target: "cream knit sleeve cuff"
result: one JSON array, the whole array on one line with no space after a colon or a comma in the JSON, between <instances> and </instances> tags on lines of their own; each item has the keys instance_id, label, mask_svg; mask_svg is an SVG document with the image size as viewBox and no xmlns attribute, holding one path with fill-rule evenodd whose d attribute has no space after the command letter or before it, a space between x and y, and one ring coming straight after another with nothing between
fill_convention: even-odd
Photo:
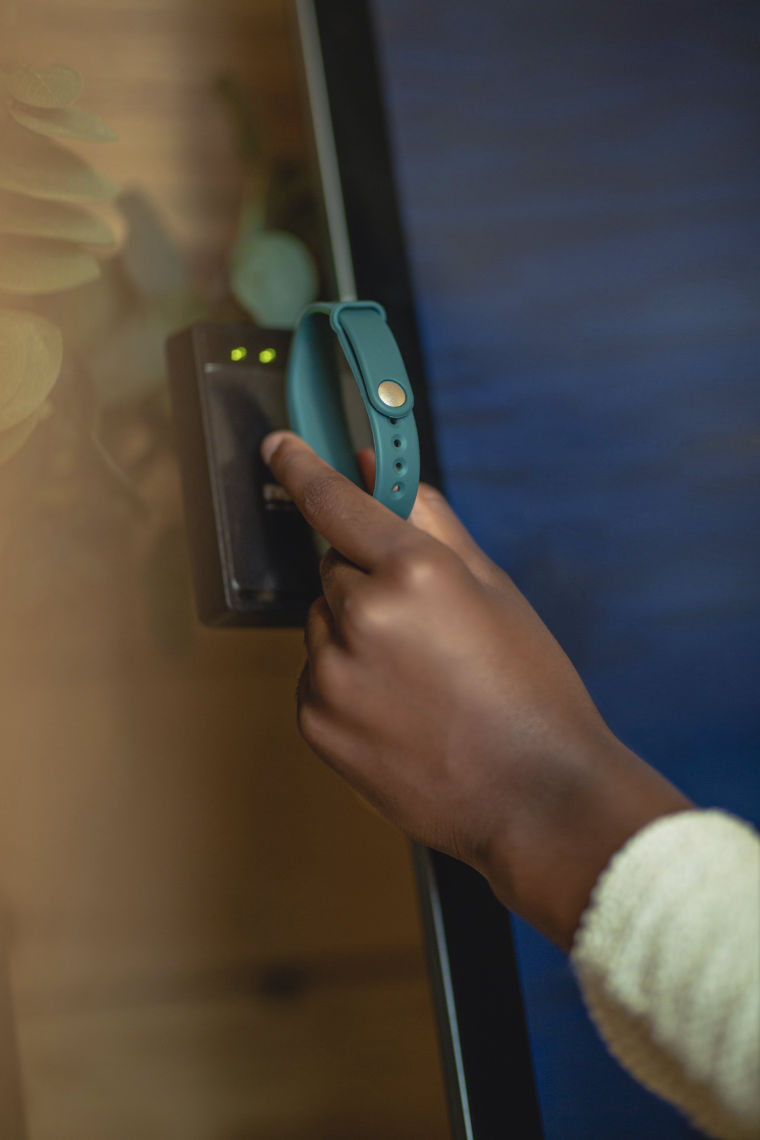
<instances>
[{"instance_id":1,"label":"cream knit sleeve cuff","mask_svg":"<svg viewBox=\"0 0 760 1140\"><path fill-rule=\"evenodd\" d=\"M616 854L598 880L574 942L571 958L587 1008L609 1049L640 1083L680 1108L705 1134L725 1140L758 1140L760 1136L760 838L748 824L724 812L696 810L661 817L641 830Z\"/></svg>"}]
</instances>

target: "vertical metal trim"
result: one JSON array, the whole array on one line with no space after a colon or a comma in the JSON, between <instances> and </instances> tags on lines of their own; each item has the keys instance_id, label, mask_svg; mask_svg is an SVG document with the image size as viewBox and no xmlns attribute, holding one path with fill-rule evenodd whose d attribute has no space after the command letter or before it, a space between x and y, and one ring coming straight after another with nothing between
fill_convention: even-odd
<instances>
[{"instance_id":1,"label":"vertical metal trim","mask_svg":"<svg viewBox=\"0 0 760 1140\"><path fill-rule=\"evenodd\" d=\"M333 247L334 284L342 300L356 300L357 279L371 282L372 295L380 295L397 332L404 332L404 350L414 361L419 383L418 406L427 412L420 424L428 432L428 480L439 484L430 413L425 399L424 371L414 319L412 294L380 105L379 77L375 71L369 0L295 0L293 11L297 19L328 231ZM439 1041L452 1140L489 1140L497 1123L500 1134L515 1133L514 1118L520 1116L516 1127L526 1137L542 1136L508 917L477 873L413 843L418 890ZM476 995L476 1016L485 1018L482 1033L473 1022L467 976L484 967L506 1018L506 1037L494 1023L493 1002L481 1009L483 994ZM470 953L461 926L461 918L494 940ZM505 1073L496 1072L488 1056L488 1032L495 1032L498 1058L505 1058ZM521 1076L513 1098L504 1090L503 1081L513 1070ZM341 54L354 36L363 56ZM342 171L354 187L349 201L344 198ZM493 970L506 968L506 979L493 978ZM369 211L366 190L371 189L373 211ZM383 207L379 224L374 206ZM505 963L494 961L503 950ZM514 1030L523 1030L516 1042ZM323 48L330 70L323 63ZM342 146L339 165L337 147Z\"/></svg>"},{"instance_id":2,"label":"vertical metal trim","mask_svg":"<svg viewBox=\"0 0 760 1140\"><path fill-rule=\"evenodd\" d=\"M334 139L317 23L313 0L296 0L296 10L315 140L337 287L340 300L357 300L355 279Z\"/></svg>"},{"instance_id":3,"label":"vertical metal trim","mask_svg":"<svg viewBox=\"0 0 760 1140\"><path fill-rule=\"evenodd\" d=\"M442 993L448 1040L449 1060L457 1086L458 1096L456 1103L458 1110L457 1115L463 1128L462 1140L474 1140L467 1085L461 1046L454 990L440 896L434 870L429 852L420 846L415 844L418 870L426 888L427 897L422 904L426 906L434 945L427 947L434 958ZM456 1121L453 1117L452 1124L456 1128Z\"/></svg>"}]
</instances>

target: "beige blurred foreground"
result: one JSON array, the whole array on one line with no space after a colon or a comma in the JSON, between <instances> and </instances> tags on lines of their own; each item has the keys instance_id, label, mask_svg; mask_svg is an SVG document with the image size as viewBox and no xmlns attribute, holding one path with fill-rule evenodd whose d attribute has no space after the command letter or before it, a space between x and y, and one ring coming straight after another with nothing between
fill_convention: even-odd
<instances>
[{"instance_id":1,"label":"beige blurred foreground","mask_svg":"<svg viewBox=\"0 0 760 1140\"><path fill-rule=\"evenodd\" d=\"M0 495L8 506L0 525L0 901L3 948L0 1002L0 1133L5 1140L387 1140L435 1140L446 1135L441 1083L407 846L310 755L295 730L293 690L303 657L299 631L209 632L194 624L190 607L176 466L158 392L110 402L103 413L113 453L133 481L124 495L77 445L66 450L63 429L43 423L27 447L0 469ZM287 4L274 0L124 0L29 0L19 8L19 37L30 59L68 63L86 78L82 104L115 127L120 141L100 146L92 160L118 185L145 193L188 265L188 279L203 301L214 304L245 178L229 116L209 92L219 73L237 75L260 109L270 156L301 159L307 147ZM26 525L24 480L30 480L35 522ZM81 304L97 307L97 291Z\"/></svg>"}]
</instances>

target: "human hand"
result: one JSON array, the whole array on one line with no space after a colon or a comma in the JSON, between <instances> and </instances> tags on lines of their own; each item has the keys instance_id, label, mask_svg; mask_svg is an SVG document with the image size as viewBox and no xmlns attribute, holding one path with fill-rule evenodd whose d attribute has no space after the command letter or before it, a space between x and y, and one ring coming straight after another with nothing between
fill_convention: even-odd
<instances>
[{"instance_id":1,"label":"human hand","mask_svg":"<svg viewBox=\"0 0 760 1140\"><path fill-rule=\"evenodd\" d=\"M418 841L462 859L485 874L501 900L567 949L598 874L625 840L653 817L690 806L686 799L620 743L607 728L567 657L507 575L483 553L435 489L422 485L410 519L405 522L327 465L297 435L277 432L265 439L261 452L310 525L333 545L321 562L323 594L310 609L305 632L308 660L299 682L298 716L300 731L311 747L386 817Z\"/></svg>"}]
</instances>

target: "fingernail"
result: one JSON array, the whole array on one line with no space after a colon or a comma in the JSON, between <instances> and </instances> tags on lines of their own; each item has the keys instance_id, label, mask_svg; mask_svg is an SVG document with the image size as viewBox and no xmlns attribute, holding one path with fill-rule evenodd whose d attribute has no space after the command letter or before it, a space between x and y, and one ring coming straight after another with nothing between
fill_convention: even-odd
<instances>
[{"instance_id":1,"label":"fingernail","mask_svg":"<svg viewBox=\"0 0 760 1140\"><path fill-rule=\"evenodd\" d=\"M269 465L272 455L282 441L288 433L283 431L276 431L265 436L261 444L260 453L265 463Z\"/></svg>"}]
</instances>

